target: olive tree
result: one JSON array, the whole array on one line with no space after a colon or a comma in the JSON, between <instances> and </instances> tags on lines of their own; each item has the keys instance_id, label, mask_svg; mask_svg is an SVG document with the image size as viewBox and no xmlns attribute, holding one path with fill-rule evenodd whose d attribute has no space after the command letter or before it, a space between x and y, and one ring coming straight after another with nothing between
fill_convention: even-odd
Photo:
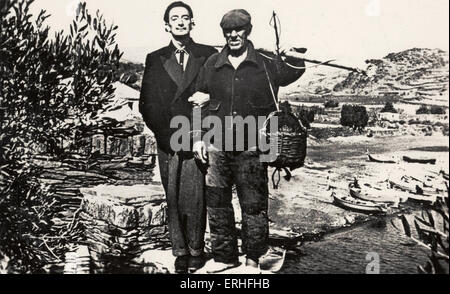
<instances>
[{"instance_id":1,"label":"olive tree","mask_svg":"<svg viewBox=\"0 0 450 294\"><path fill-rule=\"evenodd\" d=\"M45 145L50 153L61 155L64 151L61 147L61 142L67 139L74 147L79 143L84 131L91 127L95 118L104 110L107 102L112 98L114 91L113 85L115 73L122 55L115 41L116 26L108 25L99 11L93 15L87 9L85 3L79 5L75 18L71 24L68 33L61 31L51 36L49 27L44 24L49 16L44 10L36 16L31 15L30 8L34 0L1 0L0 5L0 216L0 262L3 254L21 272L35 271L52 260L58 260L64 252L69 239L73 236L73 225L62 232L54 228L53 223L60 209L52 197L37 181L39 170L31 165L27 159L35 151L32 146Z\"/></svg>"},{"instance_id":2,"label":"olive tree","mask_svg":"<svg viewBox=\"0 0 450 294\"><path fill-rule=\"evenodd\" d=\"M362 132L367 125L368 124L369 116L365 107L357 105L343 105L341 112L341 125L344 126L351 127L355 130Z\"/></svg>"}]
</instances>

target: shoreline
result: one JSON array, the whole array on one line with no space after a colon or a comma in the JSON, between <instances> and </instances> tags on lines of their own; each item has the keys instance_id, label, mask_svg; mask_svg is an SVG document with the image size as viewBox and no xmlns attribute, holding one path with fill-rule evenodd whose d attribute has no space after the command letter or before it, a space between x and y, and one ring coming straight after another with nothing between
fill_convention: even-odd
<instances>
[{"instance_id":1,"label":"shoreline","mask_svg":"<svg viewBox=\"0 0 450 294\"><path fill-rule=\"evenodd\" d=\"M336 193L348 193L347 185L355 176L362 180L367 180L371 182L384 181L390 174L399 170L403 172L417 172L429 169L440 169L442 165L448 164L449 158L448 151L439 152L417 151L413 149L426 149L436 146L443 150L448 150L448 137L441 136L424 138L399 136L397 137L375 138L368 142L358 142L340 143L330 142L309 147L307 161L313 168L302 168L292 172L291 182L281 181L279 190L270 189L271 200L270 205L270 219L277 220L275 227L283 229L289 228L301 234L312 235L314 239L330 232L334 232L342 227L363 224L370 220L372 216L343 209L334 205L330 197L332 191L327 190L327 184L334 186ZM429 154L440 157L436 166L406 164L381 164L369 162L365 154L368 147L377 154ZM314 168L314 164L320 167Z\"/></svg>"}]
</instances>

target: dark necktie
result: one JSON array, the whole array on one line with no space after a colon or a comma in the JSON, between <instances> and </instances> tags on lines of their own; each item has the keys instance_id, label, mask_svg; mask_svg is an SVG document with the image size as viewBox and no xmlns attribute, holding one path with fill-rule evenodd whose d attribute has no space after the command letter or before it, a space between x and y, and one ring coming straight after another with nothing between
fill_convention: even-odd
<instances>
[{"instance_id":1,"label":"dark necktie","mask_svg":"<svg viewBox=\"0 0 450 294\"><path fill-rule=\"evenodd\" d=\"M186 52L185 50L179 49L175 52L178 54L180 54L179 61L179 63L181 67L182 71L184 71L184 56Z\"/></svg>"}]
</instances>

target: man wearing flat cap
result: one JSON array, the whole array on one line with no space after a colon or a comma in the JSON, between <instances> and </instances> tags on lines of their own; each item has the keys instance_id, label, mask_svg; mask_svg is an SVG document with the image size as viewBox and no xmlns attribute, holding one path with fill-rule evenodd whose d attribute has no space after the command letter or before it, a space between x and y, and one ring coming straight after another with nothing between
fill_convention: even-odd
<instances>
[{"instance_id":1,"label":"man wearing flat cap","mask_svg":"<svg viewBox=\"0 0 450 294\"><path fill-rule=\"evenodd\" d=\"M147 125L154 132L158 147L158 159L162 183L165 191L168 208L169 233L172 246L173 255L177 257L175 261L175 270L178 274L196 270L204 265L204 236L206 225L206 211L204 197L204 175L200 170L191 152L175 152L170 144L171 135L175 131L170 128L170 123L173 117L178 116L191 117L192 105L188 100L194 92L196 79L200 70L207 58L217 51L212 47L195 43L190 37L190 33L194 25L193 18L193 12L190 6L183 2L177 0L168 6L164 15L165 30L171 35L171 41L169 45L148 55L142 84L140 102L140 111Z\"/></svg>"},{"instance_id":2,"label":"man wearing flat cap","mask_svg":"<svg viewBox=\"0 0 450 294\"><path fill-rule=\"evenodd\" d=\"M247 135L259 136L254 130L254 134L245 134L245 150L239 150L233 142L233 152L226 148L215 148L200 140L194 144L194 155L200 160L207 164L206 187L206 201L214 260L208 268L209 272L219 272L239 265L238 259L239 255L234 213L232 203L232 185L236 185L237 194L242 212L242 250L246 255L247 273L259 273L259 259L267 252L269 232L268 219L268 187L267 164L260 160L261 151L257 143L252 145L253 140L247 140ZM252 30L251 17L247 11L238 8L225 14L220 24L227 44L222 51L211 56L204 65L197 82L197 90L210 95L210 100L205 116L214 116L220 118L223 128L229 128L235 138L237 134L236 127L226 125L225 117L241 118L267 116L276 109L276 103L279 87L288 85L299 79L304 72L304 61L283 60L278 54L271 57L260 54L248 38Z\"/></svg>"}]
</instances>

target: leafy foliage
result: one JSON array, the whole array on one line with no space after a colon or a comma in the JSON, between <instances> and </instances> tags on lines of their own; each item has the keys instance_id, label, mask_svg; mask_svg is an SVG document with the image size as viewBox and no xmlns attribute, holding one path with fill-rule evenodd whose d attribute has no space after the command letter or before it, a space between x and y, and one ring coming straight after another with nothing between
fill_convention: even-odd
<instances>
[{"instance_id":1,"label":"leafy foliage","mask_svg":"<svg viewBox=\"0 0 450 294\"><path fill-rule=\"evenodd\" d=\"M442 107L435 105L434 105L429 108L427 106L423 105L421 105L421 106L416 112L416 114L430 114L441 115L446 113L445 109Z\"/></svg>"},{"instance_id":2,"label":"leafy foliage","mask_svg":"<svg viewBox=\"0 0 450 294\"><path fill-rule=\"evenodd\" d=\"M280 104L280 109L287 112L292 113L301 121L302 125L309 129L311 128L311 122L312 124L315 120L315 116L318 114L324 114L323 109L320 108L316 106L312 107L306 107L302 105L303 106L297 107L292 107L289 103L288 101L287 101Z\"/></svg>"},{"instance_id":3,"label":"leafy foliage","mask_svg":"<svg viewBox=\"0 0 450 294\"><path fill-rule=\"evenodd\" d=\"M441 115L446 113L444 108L439 106L433 105L432 107L431 105L430 112L432 114Z\"/></svg>"},{"instance_id":4,"label":"leafy foliage","mask_svg":"<svg viewBox=\"0 0 450 294\"><path fill-rule=\"evenodd\" d=\"M325 108L335 108L339 107L339 102L335 100L329 100L324 103Z\"/></svg>"},{"instance_id":5,"label":"leafy foliage","mask_svg":"<svg viewBox=\"0 0 450 294\"><path fill-rule=\"evenodd\" d=\"M61 222L61 207L57 205L57 200L49 194L46 188L38 183L36 176L39 172L35 167L24 166L22 170L16 171L15 176L7 177L8 182L5 188L0 191L0 251L9 259L7 270L20 273L29 272L41 272L43 267L48 264L60 260L66 251L69 243L77 239L81 227L77 223L67 228L54 225Z\"/></svg>"},{"instance_id":6,"label":"leafy foliage","mask_svg":"<svg viewBox=\"0 0 450 294\"><path fill-rule=\"evenodd\" d=\"M130 62L120 62L120 65L118 70L116 73L116 78L121 82L139 91L141 86L140 84L142 80L145 68L143 64L138 64Z\"/></svg>"},{"instance_id":7,"label":"leafy foliage","mask_svg":"<svg viewBox=\"0 0 450 294\"><path fill-rule=\"evenodd\" d=\"M388 101L388 103L387 101L384 107L380 112L383 113L398 113L398 111L394 108L393 103Z\"/></svg>"},{"instance_id":8,"label":"leafy foliage","mask_svg":"<svg viewBox=\"0 0 450 294\"><path fill-rule=\"evenodd\" d=\"M11 265L19 272L39 272L45 264L60 259L68 244L76 235L77 227L73 223L66 227L57 226L62 209L46 188L37 181L40 170L30 164L28 159L35 151L37 145L45 145L50 153L63 156L65 151L61 146L63 141L70 141L72 148L78 148L87 130L93 125L92 121L103 109L114 93L113 85L115 73L122 55L115 43L115 31L117 27L113 25L108 26L99 11L92 16L86 8L86 3L80 4L75 18L70 26L70 33L58 32L53 38L49 34L49 27L44 25L49 16L42 10L34 21L29 8L34 0L0 1L0 219L0 253L6 257Z\"/></svg>"},{"instance_id":9,"label":"leafy foliage","mask_svg":"<svg viewBox=\"0 0 450 294\"><path fill-rule=\"evenodd\" d=\"M351 127L355 130L359 130L361 132L367 125L368 124L369 116L365 107L364 106L354 105L345 105L342 107L341 114L341 125L344 126Z\"/></svg>"},{"instance_id":10,"label":"leafy foliage","mask_svg":"<svg viewBox=\"0 0 450 294\"><path fill-rule=\"evenodd\" d=\"M429 114L430 112L427 106L423 105L421 105L421 106L416 112L416 114Z\"/></svg>"},{"instance_id":11,"label":"leafy foliage","mask_svg":"<svg viewBox=\"0 0 450 294\"><path fill-rule=\"evenodd\" d=\"M2 75L0 88L2 88L1 100L2 116L2 133L1 142L23 143L32 142L46 144L52 152L58 153L63 138L76 143L79 136L79 129L89 124L90 119L99 111L112 96L114 92L112 84L114 77L114 71L118 66L121 54L115 42L114 26L108 27L99 12L95 16L91 16L86 9L86 4L80 5L76 18L70 26L70 34L66 36L63 32L57 32L55 38L49 37L49 27L43 25L48 16L44 10L37 17L36 21L32 23L29 11L32 0L14 2L10 2L7 14L2 16L0 42L1 46L0 57L0 67Z\"/></svg>"}]
</instances>

